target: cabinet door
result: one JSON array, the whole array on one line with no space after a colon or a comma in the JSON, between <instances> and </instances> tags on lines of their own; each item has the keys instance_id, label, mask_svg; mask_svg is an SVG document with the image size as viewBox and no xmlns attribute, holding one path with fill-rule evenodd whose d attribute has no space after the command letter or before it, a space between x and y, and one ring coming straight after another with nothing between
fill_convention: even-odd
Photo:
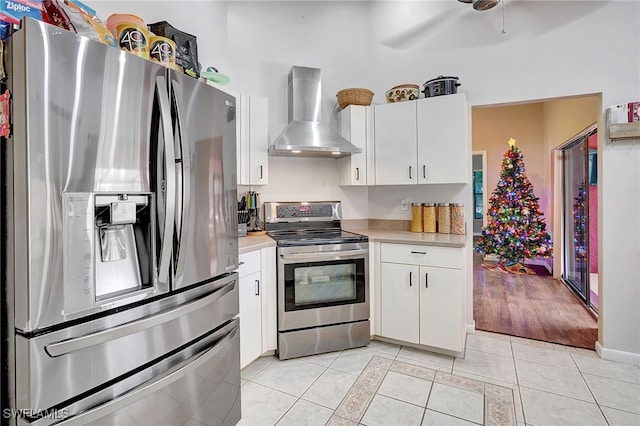
<instances>
[{"instance_id":1,"label":"cabinet door","mask_svg":"<svg viewBox=\"0 0 640 426\"><path fill-rule=\"evenodd\" d=\"M237 120L239 124L237 129L238 185L266 185L268 181L268 98L254 97L241 95L237 98L238 110Z\"/></svg>"},{"instance_id":2,"label":"cabinet door","mask_svg":"<svg viewBox=\"0 0 640 426\"><path fill-rule=\"evenodd\" d=\"M262 347L261 338L262 328L261 317L262 313L261 304L261 291L260 272L256 272L239 278L239 303L240 325L240 352L241 368L243 368L259 357L262 353Z\"/></svg>"},{"instance_id":3,"label":"cabinet door","mask_svg":"<svg viewBox=\"0 0 640 426\"><path fill-rule=\"evenodd\" d=\"M271 351L277 350L277 299L276 290L277 286L276 267L276 247L268 247L260 250L261 254L261 288L260 288L262 300L262 354Z\"/></svg>"},{"instance_id":4,"label":"cabinet door","mask_svg":"<svg viewBox=\"0 0 640 426\"><path fill-rule=\"evenodd\" d=\"M268 136L268 99L263 97L251 97L249 109L249 136L250 140L249 159L249 184L254 185L266 185L268 182L268 147L269 143Z\"/></svg>"},{"instance_id":5,"label":"cabinet door","mask_svg":"<svg viewBox=\"0 0 640 426\"><path fill-rule=\"evenodd\" d=\"M374 123L374 149L375 185L383 185L412 184L417 183L417 146L416 123L416 101L408 101L399 103L376 105Z\"/></svg>"},{"instance_id":6,"label":"cabinet door","mask_svg":"<svg viewBox=\"0 0 640 426\"><path fill-rule=\"evenodd\" d=\"M469 163L469 157L470 143L468 135L467 104L464 94L455 94L428 98L417 101L418 179L418 183L468 183L471 170Z\"/></svg>"},{"instance_id":7,"label":"cabinet door","mask_svg":"<svg viewBox=\"0 0 640 426\"><path fill-rule=\"evenodd\" d=\"M463 276L461 270L422 266L420 270L420 321L420 344L461 352L463 348L464 339L463 308Z\"/></svg>"},{"instance_id":8,"label":"cabinet door","mask_svg":"<svg viewBox=\"0 0 640 426\"><path fill-rule=\"evenodd\" d=\"M341 186L363 186L367 184L368 129L369 123L370 107L351 105L341 111L339 116L340 122L340 134L354 145L362 150L362 153L354 154L338 159L338 184Z\"/></svg>"},{"instance_id":9,"label":"cabinet door","mask_svg":"<svg viewBox=\"0 0 640 426\"><path fill-rule=\"evenodd\" d=\"M419 343L419 267L414 265L405 265L382 262L381 267L381 336L413 343Z\"/></svg>"}]
</instances>

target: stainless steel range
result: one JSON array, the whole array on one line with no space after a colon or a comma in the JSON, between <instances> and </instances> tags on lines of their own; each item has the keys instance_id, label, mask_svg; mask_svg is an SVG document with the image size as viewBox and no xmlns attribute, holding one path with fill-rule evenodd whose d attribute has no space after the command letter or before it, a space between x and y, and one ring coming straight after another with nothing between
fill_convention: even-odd
<instances>
[{"instance_id":1,"label":"stainless steel range","mask_svg":"<svg viewBox=\"0 0 640 426\"><path fill-rule=\"evenodd\" d=\"M368 345L370 341L368 271L368 237L341 230L341 204L337 202L266 202L264 206L266 231L277 243L278 343L279 360Z\"/></svg>"}]
</instances>

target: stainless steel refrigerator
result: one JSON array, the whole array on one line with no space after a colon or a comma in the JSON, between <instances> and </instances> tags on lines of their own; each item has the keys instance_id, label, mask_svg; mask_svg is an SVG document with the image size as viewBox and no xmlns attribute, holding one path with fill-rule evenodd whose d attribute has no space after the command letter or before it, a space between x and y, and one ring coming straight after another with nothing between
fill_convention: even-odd
<instances>
[{"instance_id":1,"label":"stainless steel refrigerator","mask_svg":"<svg viewBox=\"0 0 640 426\"><path fill-rule=\"evenodd\" d=\"M239 364L237 208L234 98L211 86L138 57L35 20L27 19L6 43L7 87L12 93L12 135L1 142L2 226L2 421L20 424L178 424L233 425L240 419L240 371Z\"/></svg>"}]
</instances>

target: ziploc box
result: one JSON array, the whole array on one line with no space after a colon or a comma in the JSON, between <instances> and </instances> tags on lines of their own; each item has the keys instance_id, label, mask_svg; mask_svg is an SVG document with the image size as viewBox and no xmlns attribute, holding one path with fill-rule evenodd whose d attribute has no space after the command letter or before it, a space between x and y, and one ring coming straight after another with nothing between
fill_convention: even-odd
<instances>
[{"instance_id":1,"label":"ziploc box","mask_svg":"<svg viewBox=\"0 0 640 426\"><path fill-rule=\"evenodd\" d=\"M0 21L10 24L15 24L19 25L22 18L26 16L31 17L38 20L42 20L42 0L0 0Z\"/></svg>"}]
</instances>

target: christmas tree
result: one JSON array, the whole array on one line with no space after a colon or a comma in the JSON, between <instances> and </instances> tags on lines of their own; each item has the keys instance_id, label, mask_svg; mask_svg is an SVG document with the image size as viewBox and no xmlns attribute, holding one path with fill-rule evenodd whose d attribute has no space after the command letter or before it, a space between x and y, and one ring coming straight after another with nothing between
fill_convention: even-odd
<instances>
[{"instance_id":1,"label":"christmas tree","mask_svg":"<svg viewBox=\"0 0 640 426\"><path fill-rule=\"evenodd\" d=\"M574 242L576 254L576 259L583 262L587 259L587 241L586 226L587 222L586 205L587 190L584 184L581 184L578 189L578 194L575 199L573 208L574 228Z\"/></svg>"},{"instance_id":2,"label":"christmas tree","mask_svg":"<svg viewBox=\"0 0 640 426\"><path fill-rule=\"evenodd\" d=\"M475 248L477 252L487 254L496 254L501 264L511 265L522 261L526 258L534 258L540 255L546 257L550 256L552 252L551 240L538 202L539 198L535 196L532 186L526 175L522 153L515 145L515 141L512 137L509 141L510 149L504 154L500 179L490 198L487 214L488 218L487 226L483 227L481 236L477 242Z\"/></svg>"}]
</instances>

